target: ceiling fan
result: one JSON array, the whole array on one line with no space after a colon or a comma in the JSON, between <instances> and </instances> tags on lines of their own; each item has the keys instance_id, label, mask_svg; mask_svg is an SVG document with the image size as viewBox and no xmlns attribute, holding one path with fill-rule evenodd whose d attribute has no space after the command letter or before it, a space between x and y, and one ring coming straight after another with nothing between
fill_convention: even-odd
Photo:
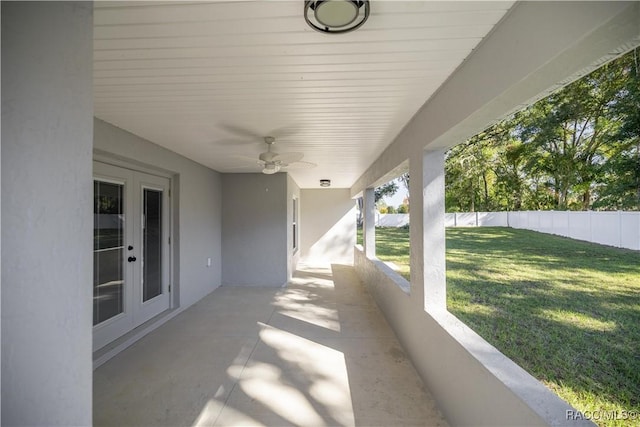
<instances>
[{"instance_id":1,"label":"ceiling fan","mask_svg":"<svg viewBox=\"0 0 640 427\"><path fill-rule=\"evenodd\" d=\"M260 154L257 162L262 168L262 173L267 174L274 174L278 172L283 168L311 168L317 166L313 163L301 161L305 154L292 152L286 153L277 153L271 150L275 142L275 138L271 136L264 137L264 141L268 146L267 151Z\"/></svg>"}]
</instances>

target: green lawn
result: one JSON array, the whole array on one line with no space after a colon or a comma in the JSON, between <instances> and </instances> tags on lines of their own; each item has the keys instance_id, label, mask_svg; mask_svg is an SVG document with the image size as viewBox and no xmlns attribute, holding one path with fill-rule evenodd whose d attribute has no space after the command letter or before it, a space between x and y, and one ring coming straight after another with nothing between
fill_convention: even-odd
<instances>
[{"instance_id":1,"label":"green lawn","mask_svg":"<svg viewBox=\"0 0 640 427\"><path fill-rule=\"evenodd\" d=\"M640 253L607 247L524 230L485 227L485 228L447 228L447 298L449 310L492 344L580 411L636 411L635 420L612 422L596 421L602 425L640 425L637 414L640 409ZM409 246L407 229L377 228L376 233L377 253L380 259L392 261L401 266L403 275L408 278Z\"/></svg>"}]
</instances>

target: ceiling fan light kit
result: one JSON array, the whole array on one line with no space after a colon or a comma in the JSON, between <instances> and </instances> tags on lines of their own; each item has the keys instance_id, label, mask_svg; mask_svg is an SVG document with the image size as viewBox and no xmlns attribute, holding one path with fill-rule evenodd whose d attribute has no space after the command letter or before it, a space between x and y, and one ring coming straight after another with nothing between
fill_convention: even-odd
<instances>
[{"instance_id":1,"label":"ceiling fan light kit","mask_svg":"<svg viewBox=\"0 0 640 427\"><path fill-rule=\"evenodd\" d=\"M291 152L279 153L272 151L272 148L275 143L275 138L271 136L267 136L263 138L268 147L266 152L260 153L257 162L262 168L261 172L268 175L277 173L284 168L308 168L315 167L317 164L301 161L305 154L301 153Z\"/></svg>"},{"instance_id":2,"label":"ceiling fan light kit","mask_svg":"<svg viewBox=\"0 0 640 427\"><path fill-rule=\"evenodd\" d=\"M273 163L268 163L264 165L264 167L261 173L268 174L274 174L280 171L280 165Z\"/></svg>"},{"instance_id":3,"label":"ceiling fan light kit","mask_svg":"<svg viewBox=\"0 0 640 427\"><path fill-rule=\"evenodd\" d=\"M370 8L369 0L304 0L304 16L305 20L310 27L319 32L336 34L350 32L360 27L369 18Z\"/></svg>"}]
</instances>

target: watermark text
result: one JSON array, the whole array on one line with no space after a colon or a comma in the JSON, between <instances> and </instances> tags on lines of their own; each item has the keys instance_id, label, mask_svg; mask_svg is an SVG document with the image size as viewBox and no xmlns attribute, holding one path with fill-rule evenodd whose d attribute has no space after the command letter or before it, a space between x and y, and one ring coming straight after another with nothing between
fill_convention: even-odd
<instances>
[{"instance_id":1,"label":"watermark text","mask_svg":"<svg viewBox=\"0 0 640 427\"><path fill-rule=\"evenodd\" d=\"M640 420L640 412L636 410L600 410L588 411L566 410L566 419L570 421L584 420L597 421L613 421L620 420L625 421L636 420Z\"/></svg>"}]
</instances>

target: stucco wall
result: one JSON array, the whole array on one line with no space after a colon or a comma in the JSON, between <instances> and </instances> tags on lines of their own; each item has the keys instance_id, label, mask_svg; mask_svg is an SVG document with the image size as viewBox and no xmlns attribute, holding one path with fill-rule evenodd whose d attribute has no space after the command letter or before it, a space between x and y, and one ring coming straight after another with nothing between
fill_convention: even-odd
<instances>
[{"instance_id":1,"label":"stucco wall","mask_svg":"<svg viewBox=\"0 0 640 427\"><path fill-rule=\"evenodd\" d=\"M302 189L301 194L301 257L306 262L312 264L342 263L351 264L353 260L353 250L356 240L356 219L355 200L351 199L349 189Z\"/></svg>"},{"instance_id":2,"label":"stucco wall","mask_svg":"<svg viewBox=\"0 0 640 427\"><path fill-rule=\"evenodd\" d=\"M157 168L172 173L174 182L174 194L172 194L174 235L174 256L176 260L173 280L174 289L179 289L179 307L184 308L194 303L221 285L222 263L221 243L222 239L222 201L221 174L196 163L177 154L96 118L94 126L94 148L99 156L108 158L114 154L114 159L137 163L144 168ZM207 258L211 258L211 266L207 266Z\"/></svg>"},{"instance_id":3,"label":"stucco wall","mask_svg":"<svg viewBox=\"0 0 640 427\"><path fill-rule=\"evenodd\" d=\"M283 286L287 281L288 260L287 255L288 234L287 225L287 175L283 173L268 175L257 173L222 174L223 191L222 224L223 260L222 281L223 285L238 286Z\"/></svg>"},{"instance_id":4,"label":"stucco wall","mask_svg":"<svg viewBox=\"0 0 640 427\"><path fill-rule=\"evenodd\" d=\"M2 353L2 425L90 425L92 421L92 201L92 31L92 3L33 2L2 2Z\"/></svg>"},{"instance_id":5,"label":"stucco wall","mask_svg":"<svg viewBox=\"0 0 640 427\"><path fill-rule=\"evenodd\" d=\"M567 421L566 414L572 408L525 371L497 350L463 323L446 311L426 312L422 307L421 301L416 302L390 275L386 274L384 265L379 261L368 259L361 250L355 250L355 267L361 279L374 298L408 354L421 377L436 399L439 407L451 425L495 426L538 425L594 425L588 421Z\"/></svg>"}]
</instances>

